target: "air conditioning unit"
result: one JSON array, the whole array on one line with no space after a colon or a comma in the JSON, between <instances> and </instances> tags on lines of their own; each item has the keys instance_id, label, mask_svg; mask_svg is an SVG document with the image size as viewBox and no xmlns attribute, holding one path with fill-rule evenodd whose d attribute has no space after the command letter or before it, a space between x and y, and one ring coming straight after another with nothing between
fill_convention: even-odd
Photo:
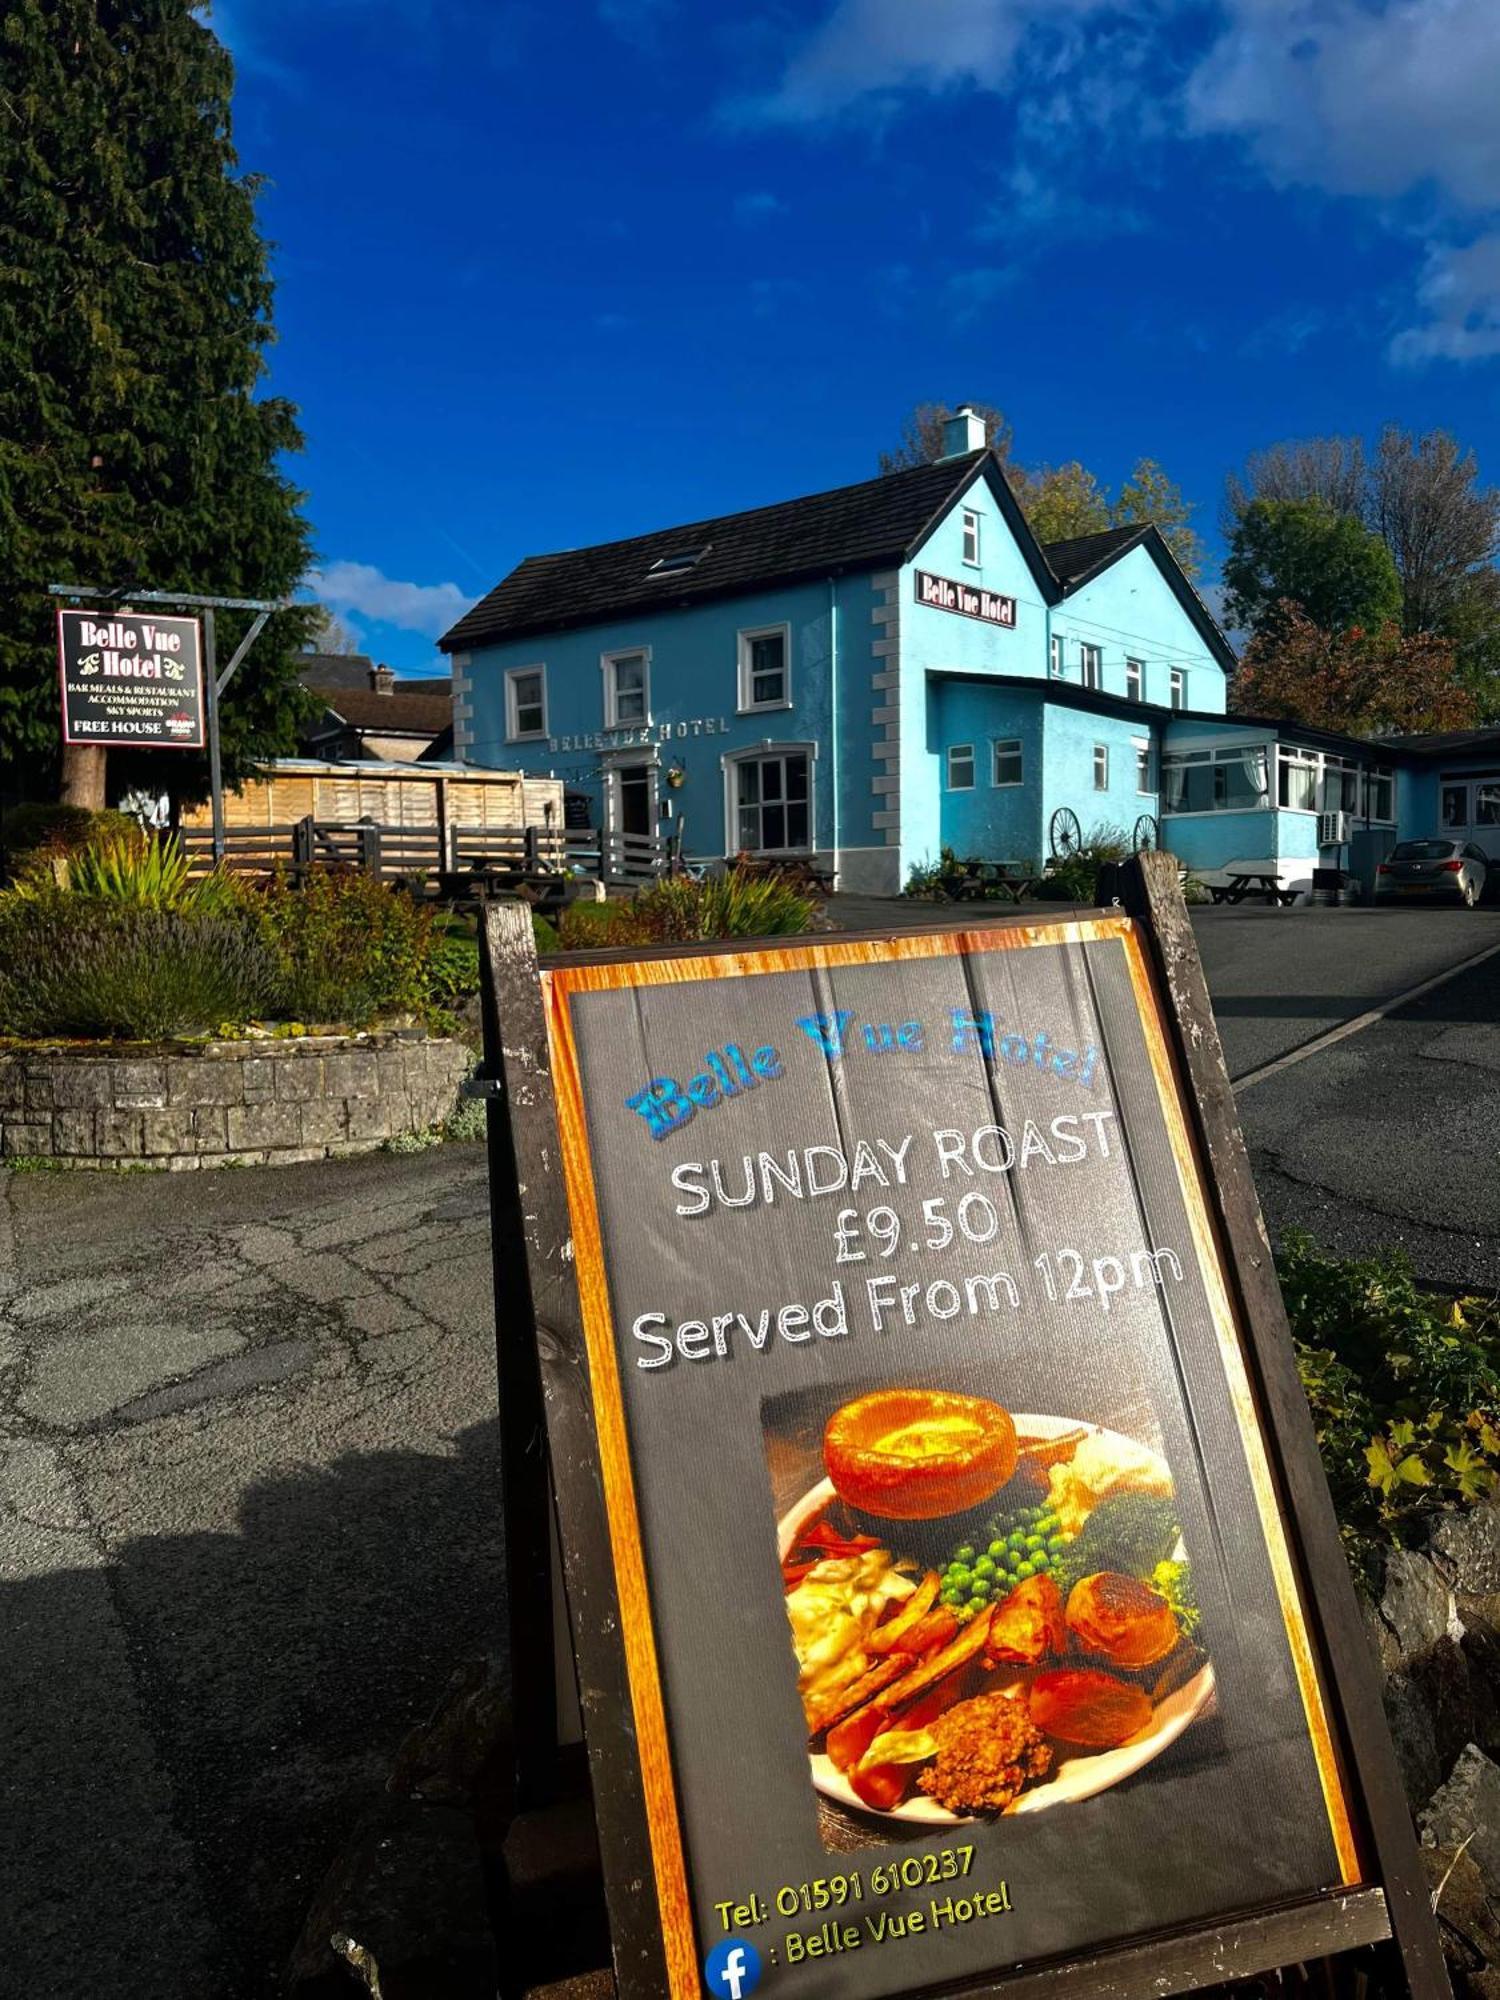
<instances>
[{"instance_id":1,"label":"air conditioning unit","mask_svg":"<svg viewBox=\"0 0 1500 2000\"><path fill-rule=\"evenodd\" d=\"M1320 848L1345 845L1350 837L1350 815L1342 811L1321 812L1317 816L1317 840Z\"/></svg>"}]
</instances>

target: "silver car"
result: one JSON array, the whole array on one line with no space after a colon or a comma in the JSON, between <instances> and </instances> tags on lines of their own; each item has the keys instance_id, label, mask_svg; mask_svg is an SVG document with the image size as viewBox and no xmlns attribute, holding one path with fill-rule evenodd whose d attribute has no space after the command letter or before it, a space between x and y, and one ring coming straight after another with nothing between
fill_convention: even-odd
<instances>
[{"instance_id":1,"label":"silver car","mask_svg":"<svg viewBox=\"0 0 1500 2000\"><path fill-rule=\"evenodd\" d=\"M1484 894L1488 865L1484 852L1474 845L1442 836L1399 842L1377 868L1375 888L1376 901L1416 900L1422 897L1440 897L1460 902L1469 909L1477 905Z\"/></svg>"}]
</instances>

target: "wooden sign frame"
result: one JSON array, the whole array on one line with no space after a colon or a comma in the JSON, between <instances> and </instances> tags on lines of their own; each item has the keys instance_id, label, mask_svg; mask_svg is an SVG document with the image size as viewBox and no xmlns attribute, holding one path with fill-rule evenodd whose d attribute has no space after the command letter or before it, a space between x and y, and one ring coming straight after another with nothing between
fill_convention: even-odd
<instances>
[{"instance_id":1,"label":"wooden sign frame","mask_svg":"<svg viewBox=\"0 0 1500 2000\"><path fill-rule=\"evenodd\" d=\"M517 1804L543 1803L556 1773L556 1718L548 1523L554 1497L620 2000L681 2000L704 1991L691 1915L607 1298L597 1212L579 1193L593 1189L574 1062L554 1066L528 905L496 902L485 911L482 952L500 1400L515 1712ZM1306 1670L1319 1697L1351 1822L1345 1888L1211 1925L1156 1934L1006 1975L908 1990L1076 1998L1177 1993L1365 1945L1382 1945L1396 1979L1420 2000L1446 2000L1450 1988L1415 1837L1314 1434L1191 926L1170 858L1147 853L1122 866L1108 885L1116 904L1108 913L1058 912L1055 920L1128 937L1142 1016L1154 1030L1159 1091L1178 1106L1180 1157L1201 1191L1208 1252L1219 1272L1280 1522L1308 1635ZM645 958L668 980L672 961L703 960L702 974L840 961L848 953L921 954L922 940L1038 925L1030 913L891 932L568 956L566 967L600 967L590 985L634 984L627 968Z\"/></svg>"}]
</instances>

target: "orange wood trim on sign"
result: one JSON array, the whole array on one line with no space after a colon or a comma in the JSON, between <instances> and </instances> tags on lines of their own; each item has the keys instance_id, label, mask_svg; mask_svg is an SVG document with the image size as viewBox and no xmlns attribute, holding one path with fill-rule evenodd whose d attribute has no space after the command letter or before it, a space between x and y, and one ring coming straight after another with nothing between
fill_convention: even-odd
<instances>
[{"instance_id":1,"label":"orange wood trim on sign","mask_svg":"<svg viewBox=\"0 0 1500 2000\"><path fill-rule=\"evenodd\" d=\"M806 942L749 950L547 967L541 973L557 1094L558 1120L628 1672L672 2000L691 2000L701 1992L697 1946L631 1462L601 1231L570 1006L573 994L816 969L965 956L1045 945L1117 940L1124 949L1237 1423L1240 1431L1320 1777L1343 1887L1363 1879L1346 1796L1297 1580L1204 1181L1184 1113L1160 1002L1133 918L1102 916L981 929L893 935L889 938Z\"/></svg>"}]
</instances>

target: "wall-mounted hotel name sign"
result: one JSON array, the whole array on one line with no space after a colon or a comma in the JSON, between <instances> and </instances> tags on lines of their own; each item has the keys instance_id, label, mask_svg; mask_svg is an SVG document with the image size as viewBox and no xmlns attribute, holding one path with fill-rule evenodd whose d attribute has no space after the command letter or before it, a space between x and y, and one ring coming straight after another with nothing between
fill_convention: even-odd
<instances>
[{"instance_id":1,"label":"wall-mounted hotel name sign","mask_svg":"<svg viewBox=\"0 0 1500 2000\"><path fill-rule=\"evenodd\" d=\"M1016 599L980 587L918 570L915 574L915 598L917 603L1011 629L1016 626Z\"/></svg>"},{"instance_id":2,"label":"wall-mounted hotel name sign","mask_svg":"<svg viewBox=\"0 0 1500 2000\"><path fill-rule=\"evenodd\" d=\"M702 736L727 735L728 717L695 717L681 720L618 727L603 731L560 736L549 738L547 748L552 753L588 750L610 750L629 747L645 747Z\"/></svg>"}]
</instances>

